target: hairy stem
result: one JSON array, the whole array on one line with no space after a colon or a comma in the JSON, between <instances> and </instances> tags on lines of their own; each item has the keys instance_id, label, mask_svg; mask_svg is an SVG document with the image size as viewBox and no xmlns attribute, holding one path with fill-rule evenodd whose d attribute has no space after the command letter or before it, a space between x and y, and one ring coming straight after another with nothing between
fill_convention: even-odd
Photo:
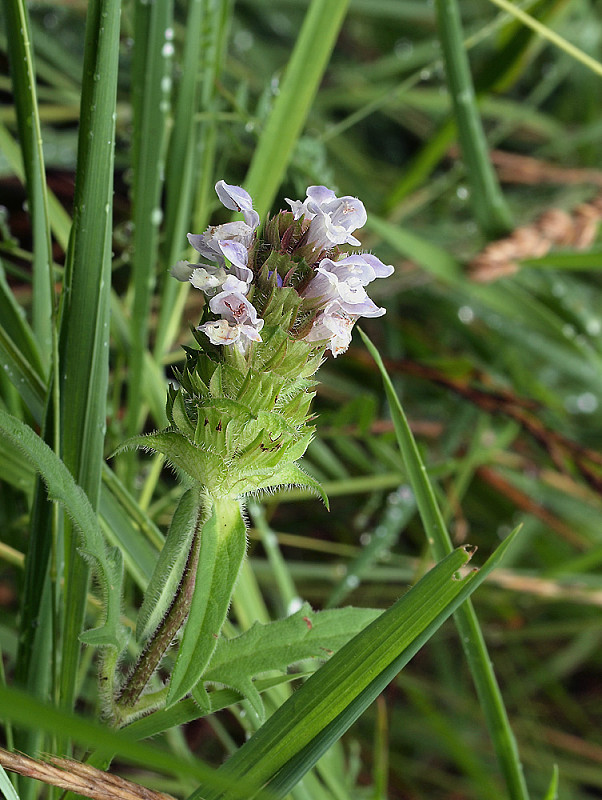
<instances>
[{"instance_id":1,"label":"hairy stem","mask_svg":"<svg viewBox=\"0 0 602 800\"><path fill-rule=\"evenodd\" d=\"M200 525L201 513L199 512L195 533L182 579L170 608L140 656L133 670L116 697L114 705L119 719L123 716L122 712L132 708L139 698L188 615L193 595L198 564L201 538Z\"/></svg>"}]
</instances>

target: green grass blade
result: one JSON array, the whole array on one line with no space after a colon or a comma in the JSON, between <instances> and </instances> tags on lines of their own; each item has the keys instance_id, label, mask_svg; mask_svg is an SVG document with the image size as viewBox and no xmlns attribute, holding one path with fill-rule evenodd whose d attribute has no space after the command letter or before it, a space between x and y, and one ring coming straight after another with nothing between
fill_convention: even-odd
<instances>
[{"instance_id":1,"label":"green grass blade","mask_svg":"<svg viewBox=\"0 0 602 800\"><path fill-rule=\"evenodd\" d=\"M91 0L87 11L81 110L74 204L74 221L67 261L60 329L60 364L62 436L62 458L95 509L98 503L103 455L108 377L109 307L111 280L114 134L120 20L120 0ZM87 568L77 552L78 541L69 528L65 540L65 593L63 645L60 694L67 708L73 703L77 684L76 676L80 649L79 635L82 629L87 590Z\"/></svg>"},{"instance_id":2,"label":"green grass blade","mask_svg":"<svg viewBox=\"0 0 602 800\"><path fill-rule=\"evenodd\" d=\"M516 743L480 626L472 605L468 603L456 612L455 619L462 644L484 713L501 770L505 778L509 795L514 800L528 800L528 792ZM360 329L361 337L380 370L391 412L400 449L403 456L410 483L414 492L428 542L436 558L441 559L454 549L424 465L395 390L378 351L364 332Z\"/></svg>"},{"instance_id":3,"label":"green grass blade","mask_svg":"<svg viewBox=\"0 0 602 800\"><path fill-rule=\"evenodd\" d=\"M102 749L106 753L117 753L121 759L145 767L154 772L158 770L177 777L184 776L205 781L207 785L224 785L225 781L217 777L215 772L197 759L180 758L172 753L166 753L153 746L134 741L124 733L117 732L69 712L58 709L34 699L24 692L11 688L0 686L0 719L10 720L24 727L47 732L53 734L61 730L73 740L86 747Z\"/></svg>"},{"instance_id":4,"label":"green grass blade","mask_svg":"<svg viewBox=\"0 0 602 800\"><path fill-rule=\"evenodd\" d=\"M327 65L333 47L347 10L349 0L312 0L290 59L277 97L254 154L244 185L253 198L255 207L262 218L269 210L282 180L293 149L300 135Z\"/></svg>"},{"instance_id":5,"label":"green grass blade","mask_svg":"<svg viewBox=\"0 0 602 800\"><path fill-rule=\"evenodd\" d=\"M451 99L457 123L459 140L467 171L468 181L471 187L470 199L475 218L483 230L492 238L502 235L512 228L511 217L488 156L488 148L478 110L469 65L462 34L459 6L456 0L437 0L436 5L439 30Z\"/></svg>"},{"instance_id":6,"label":"green grass blade","mask_svg":"<svg viewBox=\"0 0 602 800\"><path fill-rule=\"evenodd\" d=\"M1 766L0 769L0 793L8 800L19 800L19 797L6 772Z\"/></svg>"},{"instance_id":7,"label":"green grass blade","mask_svg":"<svg viewBox=\"0 0 602 800\"><path fill-rule=\"evenodd\" d=\"M462 603L498 562L510 543L504 542L481 571L473 571L461 581L456 573L471 558L469 549L460 547L431 570L405 595L339 651L298 690L226 764L221 771L232 778L243 781L251 798L263 785L269 788L271 797L282 798L335 740L340 737L454 610ZM226 793L214 793L201 786L189 800L225 800L233 795Z\"/></svg>"},{"instance_id":8,"label":"green grass blade","mask_svg":"<svg viewBox=\"0 0 602 800\"><path fill-rule=\"evenodd\" d=\"M61 503L82 534L82 539L78 543L86 557L94 562L104 596L106 611L106 625L109 635L114 641L115 646L119 645L120 594L121 590L119 572L121 555L116 549L108 552L98 522L96 513L83 490L76 483L67 467L39 436L26 424L0 409L0 431L12 444L18 447L39 473L47 486L50 499L55 500Z\"/></svg>"},{"instance_id":9,"label":"green grass blade","mask_svg":"<svg viewBox=\"0 0 602 800\"><path fill-rule=\"evenodd\" d=\"M7 0L5 11L7 18L7 41L10 58L20 143L21 143L29 208L32 222L33 244L33 328L44 363L49 365L53 348L53 309L52 252L48 211L48 204L40 122L36 91L36 83L30 37L29 15L24 0Z\"/></svg>"},{"instance_id":10,"label":"green grass blade","mask_svg":"<svg viewBox=\"0 0 602 800\"><path fill-rule=\"evenodd\" d=\"M173 52L172 0L158 0L152 3L136 2L135 7L135 44L133 70L133 99L134 121L133 160L134 183L133 188L133 215L134 229L132 275L133 298L130 323L131 352L129 358L128 402L127 433L134 436L138 429L143 394L142 390L144 357L147 350L151 299L156 277L158 235L161 218L160 199L165 153L169 71ZM134 464L134 454L127 457L128 463Z\"/></svg>"}]
</instances>

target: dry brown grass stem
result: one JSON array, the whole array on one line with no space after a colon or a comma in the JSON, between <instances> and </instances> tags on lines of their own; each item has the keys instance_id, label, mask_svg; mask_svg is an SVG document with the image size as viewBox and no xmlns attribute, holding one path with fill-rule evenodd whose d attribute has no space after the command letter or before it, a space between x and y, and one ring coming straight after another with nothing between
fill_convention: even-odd
<instances>
[{"instance_id":1,"label":"dry brown grass stem","mask_svg":"<svg viewBox=\"0 0 602 800\"><path fill-rule=\"evenodd\" d=\"M48 757L46 761L37 760L24 755L10 752L0 748L0 763L5 769L96 800L174 800L170 795L155 791L82 763L67 758Z\"/></svg>"}]
</instances>

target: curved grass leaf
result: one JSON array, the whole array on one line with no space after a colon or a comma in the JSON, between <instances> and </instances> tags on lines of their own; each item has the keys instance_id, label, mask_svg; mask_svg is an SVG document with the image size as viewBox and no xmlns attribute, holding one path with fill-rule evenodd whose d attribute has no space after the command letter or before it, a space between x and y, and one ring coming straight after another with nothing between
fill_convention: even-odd
<instances>
[{"instance_id":1,"label":"curved grass leaf","mask_svg":"<svg viewBox=\"0 0 602 800\"><path fill-rule=\"evenodd\" d=\"M116 548L107 551L94 510L82 489L76 483L66 466L39 436L28 426L0 408L0 433L18 447L40 474L47 486L49 498L61 503L80 531L83 544L81 552L84 557L94 564L105 602L106 616L101 626L83 635L89 644L106 645L120 648L123 640L123 633L119 619L120 611L122 568L121 552Z\"/></svg>"},{"instance_id":2,"label":"curved grass leaf","mask_svg":"<svg viewBox=\"0 0 602 800\"><path fill-rule=\"evenodd\" d=\"M259 141L245 181L246 188L254 199L254 205L261 218L269 210L282 179L295 144L301 132L318 88L346 12L349 0L312 0L287 67L280 90Z\"/></svg>"},{"instance_id":3,"label":"curved grass leaf","mask_svg":"<svg viewBox=\"0 0 602 800\"><path fill-rule=\"evenodd\" d=\"M461 580L457 573L470 559L473 551L465 546L453 552L431 570L395 604L340 650L292 696L224 766L220 771L232 778L243 781L250 799L263 787L269 788L270 797L283 797L328 748L340 737L444 621L476 588L499 561L509 546L512 536L503 543L480 571L474 570ZM227 792L215 792L202 785L188 800L229 800L233 795Z\"/></svg>"}]
</instances>

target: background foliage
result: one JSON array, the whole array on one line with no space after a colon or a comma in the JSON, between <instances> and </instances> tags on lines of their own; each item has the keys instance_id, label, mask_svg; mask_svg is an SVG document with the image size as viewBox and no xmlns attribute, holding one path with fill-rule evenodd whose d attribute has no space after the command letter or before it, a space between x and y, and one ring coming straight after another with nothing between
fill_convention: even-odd
<instances>
[{"instance_id":1,"label":"background foliage","mask_svg":"<svg viewBox=\"0 0 602 800\"><path fill-rule=\"evenodd\" d=\"M600 5L592 0L537 0L518 5L544 27L537 32L496 4L471 2L435 4L385 0L290 2L198 0L123 4L110 1L23 4L9 0L2 21L0 90L6 103L0 111L0 343L1 408L32 426L62 459L97 511L106 541L124 554L126 620L132 618L181 490L160 457L129 453L103 463L127 436L165 426L165 385L199 316L201 296L167 277L170 264L187 255L185 234L225 220L212 191L216 179L247 186L261 212L282 207L284 197L303 198L307 184L322 184L362 199L369 212L361 242L397 271L373 293L388 315L364 326L379 348L410 421L455 544L472 543L488 556L520 521L523 529L503 568L493 572L474 601L519 746L532 798L545 797L554 763L559 767L561 796L582 800L602 794L600 643L602 322L598 279L602 255L595 233L600 206L589 204L601 186ZM304 463L330 496L331 512L301 492L284 493L250 510L250 559L234 598L232 621L240 629L286 615L299 596L316 607L391 605L429 567L429 551L374 362L357 336L348 354L321 367L316 435ZM295 791L298 798L477 798L506 796L456 631L448 621ZM77 553L79 539L9 438L0 438L0 640L7 683L92 720L102 711L91 650L80 651L79 630L96 625L95 587ZM246 708L234 707L157 736L155 745L181 765L177 774L119 765L134 780L186 797L201 779L199 759L217 766L254 729ZM88 738L57 718L50 730L11 727L8 709L2 735L8 748L63 753ZM487 244L533 222L520 238L470 265ZM268 712L284 701L285 689L267 697ZM537 218L554 209L548 229ZM23 799L39 789L21 785Z\"/></svg>"}]
</instances>

